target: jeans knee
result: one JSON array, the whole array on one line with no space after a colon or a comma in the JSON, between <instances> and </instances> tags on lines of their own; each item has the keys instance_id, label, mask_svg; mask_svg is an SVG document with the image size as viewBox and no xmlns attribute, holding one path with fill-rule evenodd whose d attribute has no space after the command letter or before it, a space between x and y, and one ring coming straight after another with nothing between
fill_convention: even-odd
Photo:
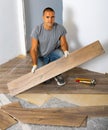
<instances>
[{"instance_id":1,"label":"jeans knee","mask_svg":"<svg viewBox=\"0 0 108 130\"><path fill-rule=\"evenodd\" d=\"M58 55L59 58L63 56L63 51L59 49L57 49L53 52L57 55Z\"/></svg>"}]
</instances>

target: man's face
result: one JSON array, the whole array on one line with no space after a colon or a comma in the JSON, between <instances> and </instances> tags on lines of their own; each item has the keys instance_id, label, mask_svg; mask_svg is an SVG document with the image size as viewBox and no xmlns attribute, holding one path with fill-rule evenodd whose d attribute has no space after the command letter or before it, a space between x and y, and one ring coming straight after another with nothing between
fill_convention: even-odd
<instances>
[{"instance_id":1,"label":"man's face","mask_svg":"<svg viewBox=\"0 0 108 130\"><path fill-rule=\"evenodd\" d=\"M55 13L52 11L45 11L43 17L43 19L45 26L50 27L52 27L54 23L55 19Z\"/></svg>"}]
</instances>

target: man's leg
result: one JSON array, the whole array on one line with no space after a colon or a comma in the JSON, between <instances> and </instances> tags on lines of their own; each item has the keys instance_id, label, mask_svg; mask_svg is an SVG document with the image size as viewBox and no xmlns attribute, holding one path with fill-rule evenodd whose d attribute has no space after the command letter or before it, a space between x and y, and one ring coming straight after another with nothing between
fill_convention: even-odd
<instances>
[{"instance_id":1,"label":"man's leg","mask_svg":"<svg viewBox=\"0 0 108 130\"><path fill-rule=\"evenodd\" d=\"M57 49L52 52L47 56L43 57L39 57L38 60L38 68L39 68L49 63L50 62L54 61L62 57L63 56L63 52L59 49Z\"/></svg>"},{"instance_id":2,"label":"man's leg","mask_svg":"<svg viewBox=\"0 0 108 130\"><path fill-rule=\"evenodd\" d=\"M57 49L55 50L49 54L50 62L54 61L62 57L63 56L63 52L59 49Z\"/></svg>"},{"instance_id":3,"label":"man's leg","mask_svg":"<svg viewBox=\"0 0 108 130\"><path fill-rule=\"evenodd\" d=\"M63 56L63 52L59 49L57 49L52 52L47 56L43 58L38 58L38 68L39 68L45 65L45 64L49 64L48 63L56 60L62 57ZM65 84L65 82L63 76L61 74L59 75L54 78L58 85L61 86ZM47 82L48 81L44 82L47 83ZM48 83L50 82L49 80Z\"/></svg>"},{"instance_id":4,"label":"man's leg","mask_svg":"<svg viewBox=\"0 0 108 130\"><path fill-rule=\"evenodd\" d=\"M59 49L54 50L52 53L49 54L50 62L54 61L62 57L63 56L63 52ZM61 74L59 75L54 78L58 85L61 86L65 84L65 82L63 76Z\"/></svg>"},{"instance_id":5,"label":"man's leg","mask_svg":"<svg viewBox=\"0 0 108 130\"><path fill-rule=\"evenodd\" d=\"M44 64L44 63L41 58L38 58L37 67L39 68L45 65Z\"/></svg>"}]
</instances>

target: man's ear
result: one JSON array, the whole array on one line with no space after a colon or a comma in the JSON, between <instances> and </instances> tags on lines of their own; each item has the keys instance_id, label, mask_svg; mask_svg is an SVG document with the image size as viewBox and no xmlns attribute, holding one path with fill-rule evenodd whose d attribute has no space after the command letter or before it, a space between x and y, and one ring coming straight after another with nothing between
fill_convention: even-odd
<instances>
[{"instance_id":1,"label":"man's ear","mask_svg":"<svg viewBox=\"0 0 108 130\"><path fill-rule=\"evenodd\" d=\"M44 22L44 16L43 14L42 19Z\"/></svg>"}]
</instances>

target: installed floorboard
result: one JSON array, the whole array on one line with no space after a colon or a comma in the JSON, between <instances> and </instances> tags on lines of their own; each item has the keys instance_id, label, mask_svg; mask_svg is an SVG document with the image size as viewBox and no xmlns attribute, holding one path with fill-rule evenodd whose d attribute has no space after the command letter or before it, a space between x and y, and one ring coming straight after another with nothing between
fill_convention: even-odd
<instances>
[{"instance_id":1,"label":"installed floorboard","mask_svg":"<svg viewBox=\"0 0 108 130\"><path fill-rule=\"evenodd\" d=\"M100 41L97 41L89 45L78 50L71 53L70 54L67 58L63 57L53 62L49 63L49 64L44 66L39 69L38 68L34 74L30 73L27 74L9 83L8 82L8 87L10 95L14 96L15 95L16 95L33 87L49 79L59 74L67 71L83 63L96 57L97 56L98 56L104 53L104 50L99 42Z\"/></svg>"},{"instance_id":2,"label":"installed floorboard","mask_svg":"<svg viewBox=\"0 0 108 130\"><path fill-rule=\"evenodd\" d=\"M7 83L27 73L30 72L31 68L31 59L29 55L26 55L28 56L23 58L17 57L4 64L0 65L0 93L9 93L8 89L7 88Z\"/></svg>"},{"instance_id":3,"label":"installed floorboard","mask_svg":"<svg viewBox=\"0 0 108 130\"><path fill-rule=\"evenodd\" d=\"M24 96L24 94L24 93L26 94L34 94L38 93L42 94L40 93L49 94L108 94L108 78L104 75L106 74L103 74L91 71L86 70L79 68L75 68L63 74L64 78L66 81L66 85L62 86L63 87L58 87L55 82L53 78L50 82L51 83L45 84L41 84L37 86L39 87L35 87L29 90L23 93ZM77 83L74 79L78 77L83 78L87 78L96 79L96 85L94 86L89 85L85 84Z\"/></svg>"}]
</instances>

